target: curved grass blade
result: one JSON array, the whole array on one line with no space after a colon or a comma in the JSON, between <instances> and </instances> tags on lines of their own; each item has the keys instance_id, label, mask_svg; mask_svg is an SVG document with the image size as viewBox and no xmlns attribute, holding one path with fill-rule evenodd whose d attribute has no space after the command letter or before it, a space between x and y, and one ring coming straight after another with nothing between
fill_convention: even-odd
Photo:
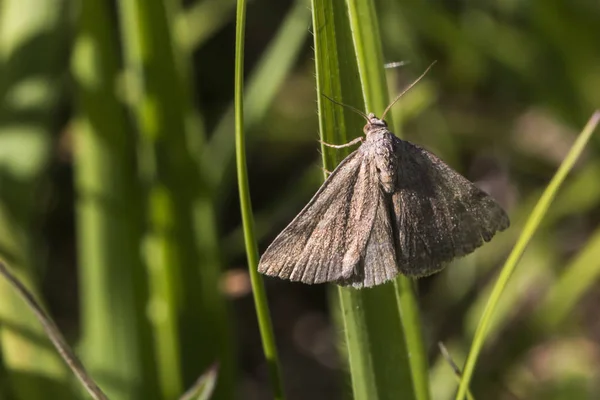
<instances>
[{"instance_id":1,"label":"curved grass blade","mask_svg":"<svg viewBox=\"0 0 600 400\"><path fill-rule=\"evenodd\" d=\"M554 176L546 188L531 214L518 240L503 267L485 308L474 336L473 342L466 361L461 382L456 396L456 400L464 399L473 373L478 356L482 348L495 310L498 304L500 297L506 286L510 277L531 239L535 233L562 183L584 149L592 134L600 121L600 111L596 111L591 118L573 145Z\"/></svg>"},{"instance_id":2,"label":"curved grass blade","mask_svg":"<svg viewBox=\"0 0 600 400\"><path fill-rule=\"evenodd\" d=\"M248 180L245 148L243 96L244 45L246 10L246 0L238 0L236 15L235 83L235 92L234 96L235 112L235 142L239 195L247 258L258 322L263 345L263 350L267 361L272 390L273 398L278 400L284 398L283 385L279 364L276 345L262 277L260 277L257 270L258 264L258 251L254 231L254 225Z\"/></svg>"},{"instance_id":3,"label":"curved grass blade","mask_svg":"<svg viewBox=\"0 0 600 400\"><path fill-rule=\"evenodd\" d=\"M108 400L108 398L89 375L86 370L72 350L55 324L39 304L33 295L8 269L4 262L0 261L0 273L11 285L21 297L32 311L41 324L48 337L55 347L60 355L85 388L92 398L96 400Z\"/></svg>"}]
</instances>

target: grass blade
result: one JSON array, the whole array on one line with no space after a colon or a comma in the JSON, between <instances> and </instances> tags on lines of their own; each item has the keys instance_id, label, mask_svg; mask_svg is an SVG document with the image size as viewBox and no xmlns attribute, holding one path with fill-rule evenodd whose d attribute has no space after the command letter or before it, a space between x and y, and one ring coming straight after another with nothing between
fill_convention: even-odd
<instances>
[{"instance_id":1,"label":"grass blade","mask_svg":"<svg viewBox=\"0 0 600 400\"><path fill-rule=\"evenodd\" d=\"M145 317L147 294L145 273L139 256L142 216L137 210L142 197L136 169L130 159L135 159L135 144L127 123L123 105L115 94L114 87L119 71L119 58L117 42L110 28L110 9L104 0L85 0L81 5L78 39L73 53L72 68L77 86L79 120L76 131L75 162L80 283L82 300L82 350L85 362L109 393L116 398L151 398L156 389L152 384L156 379L153 354L148 350L151 346L150 325Z\"/></svg>"},{"instance_id":2,"label":"grass blade","mask_svg":"<svg viewBox=\"0 0 600 400\"><path fill-rule=\"evenodd\" d=\"M430 398L428 362L418 302L416 297L415 288L415 282L411 279L404 276L399 276L395 282L397 303L400 312L402 327L405 338L407 350L410 354L408 359L414 392L415 392L415 398L421 400L426 400Z\"/></svg>"},{"instance_id":3,"label":"grass blade","mask_svg":"<svg viewBox=\"0 0 600 400\"><path fill-rule=\"evenodd\" d=\"M389 102L383 64L383 59L378 20L373 1L347 0L351 27L355 46L365 102L367 110L381 114ZM407 351L410 352L409 363L415 398L421 400L426 400L430 398L429 389L428 366L418 306L412 279L400 275L395 282L397 304L406 341ZM390 115L387 119L390 126L394 126Z\"/></svg>"},{"instance_id":4,"label":"grass blade","mask_svg":"<svg viewBox=\"0 0 600 400\"><path fill-rule=\"evenodd\" d=\"M108 400L108 398L91 378L64 338L56 325L35 299L33 295L8 269L4 262L0 261L0 273L13 287L33 312L42 325L48 337L52 342L63 359L77 377L93 399L98 400Z\"/></svg>"},{"instance_id":5,"label":"grass blade","mask_svg":"<svg viewBox=\"0 0 600 400\"><path fill-rule=\"evenodd\" d=\"M474 336L473 342L466 361L461 382L456 396L457 400L464 399L474 370L477 358L482 348L493 315L502 293L507 284L510 277L532 237L535 233L557 192L583 150L600 121L600 111L596 111L571 148L533 210L518 240L503 267L485 308Z\"/></svg>"},{"instance_id":6,"label":"grass blade","mask_svg":"<svg viewBox=\"0 0 600 400\"><path fill-rule=\"evenodd\" d=\"M383 59L378 20L376 14L375 6L372 1L347 0L350 25L353 40L356 51L356 55L365 104L367 111L376 113L380 117L389 101L383 65Z\"/></svg>"},{"instance_id":7,"label":"grass blade","mask_svg":"<svg viewBox=\"0 0 600 400\"><path fill-rule=\"evenodd\" d=\"M150 318L152 323L158 380L161 394L165 398L174 398L183 392L178 320L177 316L182 305L180 291L182 266L191 259L179 253L186 251L186 242L178 243L175 231L183 230L181 213L186 211L185 202L188 196L182 196L177 203L174 198L177 187L173 184L179 172L165 155L176 149L184 129L180 111L169 113L174 105L179 108L181 101L175 94L179 85L179 77L175 76L173 59L166 30L165 12L162 1L148 2L133 0L119 1L120 19L124 49L128 93L139 138L137 143L140 160L140 180L146 202L144 206L148 228L143 239L143 254L148 274L149 295L151 300ZM180 154L183 161L185 152L181 150Z\"/></svg>"},{"instance_id":8,"label":"grass blade","mask_svg":"<svg viewBox=\"0 0 600 400\"><path fill-rule=\"evenodd\" d=\"M247 172L247 168L245 146L243 98L244 45L246 10L246 0L238 0L236 16L235 91L234 99L235 107L235 137L236 159L241 210L248 266L253 290L254 299L263 346L263 350L267 361L270 380L274 399L284 399L283 384L279 364L276 345L262 277L258 273L258 251L254 231L254 225Z\"/></svg>"},{"instance_id":9,"label":"grass blade","mask_svg":"<svg viewBox=\"0 0 600 400\"><path fill-rule=\"evenodd\" d=\"M201 155L205 141L201 118L193 111L191 87L190 53L176 41L174 16L180 11L180 2L175 0L152 1L126 0L119 2L125 50L129 95L139 134L140 177L148 200L145 205L148 230L145 239L144 255L148 272L156 352L158 359L159 379L165 399L181 395L183 383L190 384L197 378L197 371L205 369L217 359L221 363L220 378L215 389L215 396L232 397L235 362L227 306L219 285L221 264L214 201L211 190L204 184Z\"/></svg>"},{"instance_id":10,"label":"grass blade","mask_svg":"<svg viewBox=\"0 0 600 400\"><path fill-rule=\"evenodd\" d=\"M338 288L341 310L341 319L343 323L354 399L378 399L414 398L408 360L394 287L390 284L372 289L359 291L348 288ZM371 42L359 36L352 36L351 30L357 27L358 20L348 20L347 3L342 0L330 2L321 2L314 0L313 5L313 23L315 35L315 55L318 93L326 95L337 101L362 109L366 103L363 94L369 97L369 107L374 106L374 111L382 111L386 105L385 81L382 75L371 77L369 71L360 68L360 63L371 62L376 63L383 74L383 62L379 63L381 52L379 45L373 50ZM320 95L318 99L321 140L328 143L347 143L351 138L361 134L364 121L360 116L349 112ZM330 171L346 152L322 147L324 167ZM354 47L356 41L360 41L363 50L358 54ZM367 60L372 54L378 54L375 59ZM373 85L365 90L362 84Z\"/></svg>"}]
</instances>

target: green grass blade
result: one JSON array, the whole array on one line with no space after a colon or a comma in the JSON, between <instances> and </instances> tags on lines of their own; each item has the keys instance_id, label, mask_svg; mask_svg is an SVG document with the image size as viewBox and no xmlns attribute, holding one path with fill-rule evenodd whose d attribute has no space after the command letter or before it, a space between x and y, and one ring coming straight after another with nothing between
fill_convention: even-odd
<instances>
[{"instance_id":1,"label":"green grass blade","mask_svg":"<svg viewBox=\"0 0 600 400\"><path fill-rule=\"evenodd\" d=\"M219 362L219 379L215 381L213 398L229 398L234 395L236 368L235 345L230 322L230 310L223 293L221 282L222 261L221 252L223 245L220 241L217 210L218 198L208 180L205 160L203 156L207 143L202 117L193 104L193 91L196 86L193 81L192 64L192 50L176 38L186 37L189 32L181 27L192 29L191 25L179 25L180 30L176 31L176 23L170 18L169 30L173 39L172 44L182 83L180 95L184 107L183 112L188 150L197 173L198 181L193 183L194 190L191 200L194 239L196 244L197 269L184 269L183 283L188 299L181 319L185 322L182 326L182 348L187 350L183 353L184 369L184 380L187 384L196 378L199 368L204 369L215 362ZM215 15L217 5L213 2L203 2L209 9L204 11L204 16L210 18L220 18ZM177 3L173 15L182 13L180 0L168 0ZM212 351L205 351L206 343L211 343ZM230 6L220 8L229 10L234 5L233 1ZM194 348L200 355L187 351Z\"/></svg>"},{"instance_id":2,"label":"green grass blade","mask_svg":"<svg viewBox=\"0 0 600 400\"><path fill-rule=\"evenodd\" d=\"M379 30L379 26L375 8L373 1L347 0L349 17L353 40L356 51L356 55L366 109L367 111L376 113L379 117L389 102L389 99L383 65L383 59L381 41Z\"/></svg>"},{"instance_id":3,"label":"green grass blade","mask_svg":"<svg viewBox=\"0 0 600 400\"><path fill-rule=\"evenodd\" d=\"M172 55L168 49L162 1L148 2L134 0L119 1L120 20L124 47L128 94L139 135L137 146L140 159L140 175L146 201L145 208L148 229L143 238L143 255L147 270L150 301L150 317L152 325L159 387L163 398L174 398L183 392L178 320L177 316L182 299L175 294L179 292L182 265L187 261L185 256L179 258L179 252L186 250L178 244L175 234L182 218L177 215L183 208L176 205L173 191L177 189L170 182L177 174L173 169L166 173L168 162L163 155L174 148L173 140L183 135L183 123L178 111L169 115L166 110L172 106L181 104L173 93L178 85L178 77L174 76ZM164 85L167 78L170 82L169 86Z\"/></svg>"},{"instance_id":4,"label":"green grass blade","mask_svg":"<svg viewBox=\"0 0 600 400\"><path fill-rule=\"evenodd\" d=\"M283 384L279 364L276 345L262 277L258 273L258 250L254 233L254 225L247 172L244 126L243 100L244 45L246 10L246 0L238 0L236 15L235 90L234 100L235 106L235 137L236 159L241 210L248 266L263 347L264 353L267 361L272 390L273 398L278 400L284 398Z\"/></svg>"},{"instance_id":5,"label":"green grass blade","mask_svg":"<svg viewBox=\"0 0 600 400\"><path fill-rule=\"evenodd\" d=\"M214 396L232 397L235 364L231 333L228 321L228 309L219 284L221 263L213 196L203 177L201 156L205 144L203 128L192 108L189 52L176 41L174 16L181 9L178 0L151 1L125 0L119 2L120 8L130 102L139 133L140 175L148 201L145 205L148 230L145 239L144 254L148 271L151 301L151 318L153 323L160 381L164 398L173 398L181 394L184 381L188 385L196 379L199 372L218 360L222 366Z\"/></svg>"},{"instance_id":6,"label":"green grass blade","mask_svg":"<svg viewBox=\"0 0 600 400\"><path fill-rule=\"evenodd\" d=\"M343 323L354 399L381 399L414 398L408 360L394 287L390 284L376 288L359 291L348 288L338 288L342 312L340 319ZM364 93L369 96L369 100L382 110L386 102L385 81L381 76L370 77L369 72L359 69L359 63L367 61L365 55L369 53L365 50L372 45L362 37L353 37L351 31L357 22L348 20L347 4L343 1L321 2L314 0L313 5L313 27L315 34L315 54L321 139L329 143L344 143L361 134L364 121L360 116L346 110L321 96L325 94L340 102L362 109L365 103ZM331 170L347 151L333 150L323 147L322 151L325 168ZM360 41L363 51L357 56L362 60L358 61L354 45L356 40ZM374 51L380 55L370 62L376 63L382 58L378 45ZM361 80L373 86L363 90ZM378 64L383 73L383 62Z\"/></svg>"},{"instance_id":7,"label":"green grass blade","mask_svg":"<svg viewBox=\"0 0 600 400\"><path fill-rule=\"evenodd\" d=\"M378 20L373 1L347 0L351 25L357 57L365 102L367 110L381 114L389 102L383 67L383 60ZM428 365L418 306L412 280L400 275L395 282L397 302L405 337L407 349L410 353L409 362L415 398L421 400L426 400L430 399L429 388ZM392 127L391 115L389 113L388 122Z\"/></svg>"},{"instance_id":8,"label":"green grass blade","mask_svg":"<svg viewBox=\"0 0 600 400\"><path fill-rule=\"evenodd\" d=\"M116 37L112 37L110 8L105 0L86 0L81 3L79 30L72 61L72 68L77 86L79 117L75 139L75 167L77 198L77 214L82 314L82 350L85 363L96 376L102 386L115 398L151 398L156 391L154 371L150 327L145 317L147 296L145 273L139 255L139 246L142 229L142 215L138 210L142 197L136 169L131 160L135 158L135 144L128 125L124 108L113 89L119 73L119 57Z\"/></svg>"},{"instance_id":9,"label":"green grass blade","mask_svg":"<svg viewBox=\"0 0 600 400\"><path fill-rule=\"evenodd\" d=\"M501 295L511 275L532 237L535 233L557 192L569 172L584 149L592 134L600 121L600 111L596 111L573 145L554 176L546 188L531 214L518 240L503 267L485 308L474 336L473 342L466 361L461 382L456 396L456 400L461 400L465 397L475 366L477 358L482 348L490 324Z\"/></svg>"},{"instance_id":10,"label":"green grass blade","mask_svg":"<svg viewBox=\"0 0 600 400\"><path fill-rule=\"evenodd\" d=\"M415 282L411 279L400 275L395 281L396 291L396 297L399 310L406 343L407 350L410 354L408 359L414 392L415 392L415 398L421 400L426 400L430 398L429 377L429 369L420 314L419 307L415 291Z\"/></svg>"}]
</instances>

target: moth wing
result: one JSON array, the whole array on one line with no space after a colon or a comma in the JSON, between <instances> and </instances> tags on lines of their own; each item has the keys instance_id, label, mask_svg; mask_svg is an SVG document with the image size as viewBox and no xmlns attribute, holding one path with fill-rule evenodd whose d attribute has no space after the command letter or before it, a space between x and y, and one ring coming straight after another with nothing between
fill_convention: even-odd
<instances>
[{"instance_id":1,"label":"moth wing","mask_svg":"<svg viewBox=\"0 0 600 400\"><path fill-rule=\"evenodd\" d=\"M376 210L375 206L378 181L369 163L364 162L364 155L359 148L340 163L305 207L296 217L280 234L266 250L259 263L258 271L264 274L311 284L350 279L357 271L375 218Z\"/></svg>"},{"instance_id":2,"label":"moth wing","mask_svg":"<svg viewBox=\"0 0 600 400\"><path fill-rule=\"evenodd\" d=\"M396 154L398 158L398 173L396 190L392 197L399 266L401 272L406 275L415 276L429 275L442 269L445 264L454 258L463 256L472 252L493 237L497 231L501 231L509 227L509 220L505 212L491 197L446 164L436 156L423 148L396 138Z\"/></svg>"},{"instance_id":3,"label":"moth wing","mask_svg":"<svg viewBox=\"0 0 600 400\"><path fill-rule=\"evenodd\" d=\"M394 245L393 226L390 213L391 211L391 204L389 196L384 193L379 183L376 190L372 189L377 195L375 217L364 252L363 258L356 274L348 280L337 282L342 285L351 285L356 288L372 287L386 282L395 278L399 272L396 260L396 253Z\"/></svg>"}]
</instances>

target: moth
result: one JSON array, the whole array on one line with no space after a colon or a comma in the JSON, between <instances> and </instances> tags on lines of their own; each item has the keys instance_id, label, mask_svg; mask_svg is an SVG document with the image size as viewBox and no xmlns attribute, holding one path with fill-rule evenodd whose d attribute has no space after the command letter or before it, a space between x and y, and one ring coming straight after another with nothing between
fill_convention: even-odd
<instances>
[{"instance_id":1,"label":"moth","mask_svg":"<svg viewBox=\"0 0 600 400\"><path fill-rule=\"evenodd\" d=\"M426 149L398 138L390 132L384 118L393 104L421 78L419 78L396 98L385 110L381 118L358 111L367 121L363 130L365 135L345 145L331 147L343 147L361 142L361 146L345 158L329 176L311 200L265 251L260 260L258 270L261 274L312 284L329 282L357 288L373 287L394 279L399 273L412 277L422 277L438 272L451 260L468 254L492 239L496 232L506 229L509 225L508 215L491 197Z\"/></svg>"}]
</instances>

